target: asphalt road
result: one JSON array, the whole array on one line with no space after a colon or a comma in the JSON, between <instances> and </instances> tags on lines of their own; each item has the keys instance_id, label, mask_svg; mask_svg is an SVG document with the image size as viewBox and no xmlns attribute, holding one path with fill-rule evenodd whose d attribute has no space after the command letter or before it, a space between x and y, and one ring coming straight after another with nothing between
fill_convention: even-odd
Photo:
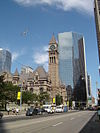
<instances>
[{"instance_id":1,"label":"asphalt road","mask_svg":"<svg viewBox=\"0 0 100 133\"><path fill-rule=\"evenodd\" d=\"M95 113L96 112L88 111L79 111L81 112L76 112L68 114L67 113L65 114L61 114L53 116L44 117L33 119L24 120L8 122L1 123L0 128L0 133L79 133L81 129L82 129Z\"/></svg>"}]
</instances>

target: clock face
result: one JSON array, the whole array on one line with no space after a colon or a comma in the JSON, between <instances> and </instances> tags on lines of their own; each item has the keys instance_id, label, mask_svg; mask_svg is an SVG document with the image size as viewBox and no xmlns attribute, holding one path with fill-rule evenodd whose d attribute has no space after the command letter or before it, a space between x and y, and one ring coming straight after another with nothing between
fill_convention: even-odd
<instances>
[{"instance_id":1,"label":"clock face","mask_svg":"<svg viewBox=\"0 0 100 133\"><path fill-rule=\"evenodd\" d=\"M56 48L55 47L54 45L51 45L50 48L52 51Z\"/></svg>"}]
</instances>

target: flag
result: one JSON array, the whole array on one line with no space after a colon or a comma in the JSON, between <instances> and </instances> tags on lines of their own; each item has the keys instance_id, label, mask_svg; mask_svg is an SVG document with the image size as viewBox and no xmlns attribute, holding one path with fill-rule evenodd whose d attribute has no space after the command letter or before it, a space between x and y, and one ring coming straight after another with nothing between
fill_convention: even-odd
<instances>
[{"instance_id":1,"label":"flag","mask_svg":"<svg viewBox=\"0 0 100 133\"><path fill-rule=\"evenodd\" d=\"M18 92L17 96L17 100L20 100L21 96L21 92Z\"/></svg>"}]
</instances>

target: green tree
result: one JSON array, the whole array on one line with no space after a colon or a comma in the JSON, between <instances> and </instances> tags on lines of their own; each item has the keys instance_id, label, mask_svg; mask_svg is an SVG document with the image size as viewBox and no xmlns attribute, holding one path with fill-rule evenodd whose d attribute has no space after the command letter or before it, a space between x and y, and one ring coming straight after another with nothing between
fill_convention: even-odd
<instances>
[{"instance_id":1,"label":"green tree","mask_svg":"<svg viewBox=\"0 0 100 133\"><path fill-rule=\"evenodd\" d=\"M9 83L5 82L4 81L4 76L0 76L0 102L3 109L5 106L5 110L6 110L6 106L7 102L16 102L17 100L17 92L18 92L20 88L16 86L15 86L11 83L7 82Z\"/></svg>"},{"instance_id":2,"label":"green tree","mask_svg":"<svg viewBox=\"0 0 100 133\"><path fill-rule=\"evenodd\" d=\"M63 101L62 95L61 97L58 93L56 96L56 105L60 105L64 102Z\"/></svg>"},{"instance_id":3,"label":"green tree","mask_svg":"<svg viewBox=\"0 0 100 133\"><path fill-rule=\"evenodd\" d=\"M47 92L43 92L38 95L38 100L40 104L45 104L45 102L49 102L50 98L50 96Z\"/></svg>"},{"instance_id":4,"label":"green tree","mask_svg":"<svg viewBox=\"0 0 100 133\"><path fill-rule=\"evenodd\" d=\"M22 95L22 102L27 104L28 102L33 103L33 101L37 101L38 97L36 94L32 94L31 92L27 91L25 92L23 92Z\"/></svg>"}]
</instances>

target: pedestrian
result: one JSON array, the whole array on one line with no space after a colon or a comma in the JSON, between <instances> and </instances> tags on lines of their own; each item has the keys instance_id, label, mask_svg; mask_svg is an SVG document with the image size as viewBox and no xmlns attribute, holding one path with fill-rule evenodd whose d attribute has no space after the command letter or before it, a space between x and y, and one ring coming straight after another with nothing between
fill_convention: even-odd
<instances>
[{"instance_id":1,"label":"pedestrian","mask_svg":"<svg viewBox=\"0 0 100 133\"><path fill-rule=\"evenodd\" d=\"M10 110L8 106L7 109L8 114L9 116L9 112Z\"/></svg>"},{"instance_id":2,"label":"pedestrian","mask_svg":"<svg viewBox=\"0 0 100 133\"><path fill-rule=\"evenodd\" d=\"M19 111L18 107L17 109L16 107L16 115L18 115Z\"/></svg>"},{"instance_id":3,"label":"pedestrian","mask_svg":"<svg viewBox=\"0 0 100 133\"><path fill-rule=\"evenodd\" d=\"M15 108L12 109L13 114L15 114Z\"/></svg>"}]
</instances>

